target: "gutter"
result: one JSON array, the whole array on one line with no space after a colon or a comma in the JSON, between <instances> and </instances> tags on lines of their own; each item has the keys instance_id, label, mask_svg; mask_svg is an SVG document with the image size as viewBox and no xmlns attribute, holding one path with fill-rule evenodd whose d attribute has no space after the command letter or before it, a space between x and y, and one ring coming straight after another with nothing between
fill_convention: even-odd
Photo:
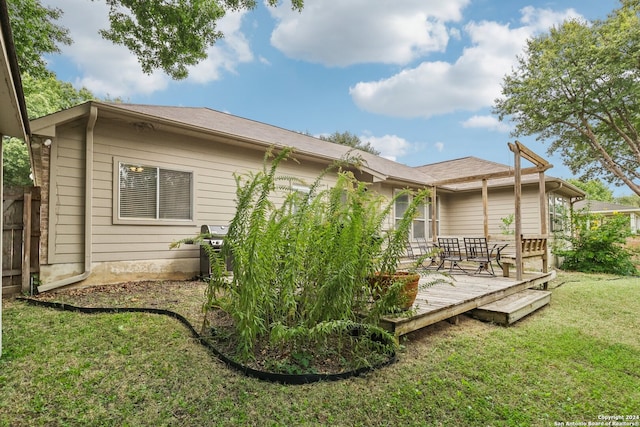
<instances>
[{"instance_id":1,"label":"gutter","mask_svg":"<svg viewBox=\"0 0 640 427\"><path fill-rule=\"evenodd\" d=\"M97 120L98 110L93 104L90 108L86 132L85 172L86 176L85 181L85 226L84 273L57 281L39 286L37 289L39 293L52 290L60 287L76 283L86 279L91 275L92 261L92 203L93 191L92 187L93 173L93 161L94 129Z\"/></svg>"}]
</instances>

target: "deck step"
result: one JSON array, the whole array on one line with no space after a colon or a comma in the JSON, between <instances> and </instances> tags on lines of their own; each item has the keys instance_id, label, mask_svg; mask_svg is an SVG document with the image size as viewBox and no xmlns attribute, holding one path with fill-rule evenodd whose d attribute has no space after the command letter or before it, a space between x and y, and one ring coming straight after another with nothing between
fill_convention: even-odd
<instances>
[{"instance_id":1,"label":"deck step","mask_svg":"<svg viewBox=\"0 0 640 427\"><path fill-rule=\"evenodd\" d=\"M471 311L472 316L481 320L504 325L509 325L550 303L551 296L551 292L527 289L491 303L479 307Z\"/></svg>"}]
</instances>

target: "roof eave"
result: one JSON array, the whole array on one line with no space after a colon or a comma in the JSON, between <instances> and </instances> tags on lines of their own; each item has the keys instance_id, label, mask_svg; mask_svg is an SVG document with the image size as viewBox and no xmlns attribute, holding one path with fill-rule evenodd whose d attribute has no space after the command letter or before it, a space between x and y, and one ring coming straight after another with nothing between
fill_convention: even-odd
<instances>
[{"instance_id":1,"label":"roof eave","mask_svg":"<svg viewBox=\"0 0 640 427\"><path fill-rule=\"evenodd\" d=\"M7 120L7 128L3 131L8 135L21 138L26 141L30 133L28 117L17 57L12 35L7 6L5 0L0 0L0 26L1 28L0 41L2 45L2 55L0 55L0 65L3 74L7 73L6 78L2 79L6 84L6 89L8 96L5 98L8 105L2 105L3 114L15 112L15 119Z\"/></svg>"}]
</instances>

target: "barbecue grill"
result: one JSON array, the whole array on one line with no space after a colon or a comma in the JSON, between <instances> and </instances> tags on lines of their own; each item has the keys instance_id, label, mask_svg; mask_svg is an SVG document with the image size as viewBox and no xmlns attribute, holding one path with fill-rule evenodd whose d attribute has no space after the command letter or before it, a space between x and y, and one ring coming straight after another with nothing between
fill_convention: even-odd
<instances>
[{"instance_id":1,"label":"barbecue grill","mask_svg":"<svg viewBox=\"0 0 640 427\"><path fill-rule=\"evenodd\" d=\"M201 234L205 234L209 236L203 240L202 245L210 245L216 252L220 252L226 235L228 231L228 226L224 225L201 225ZM201 245L200 252L200 268L201 278L205 279L211 277L211 267L209 257L207 251ZM232 260L230 256L225 259L225 264L227 271L232 271Z\"/></svg>"}]
</instances>

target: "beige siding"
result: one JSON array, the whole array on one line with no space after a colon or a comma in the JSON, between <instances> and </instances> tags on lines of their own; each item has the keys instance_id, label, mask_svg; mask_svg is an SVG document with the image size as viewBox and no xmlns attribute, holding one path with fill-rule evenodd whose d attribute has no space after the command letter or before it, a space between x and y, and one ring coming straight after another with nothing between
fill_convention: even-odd
<instances>
[{"instance_id":1,"label":"beige siding","mask_svg":"<svg viewBox=\"0 0 640 427\"><path fill-rule=\"evenodd\" d=\"M50 189L48 257L49 264L62 263L76 263L81 262L84 255L83 245L76 242L84 240L84 229L84 134L81 127L74 126L61 126L58 131L55 143L51 147L51 168Z\"/></svg>"},{"instance_id":2,"label":"beige siding","mask_svg":"<svg viewBox=\"0 0 640 427\"><path fill-rule=\"evenodd\" d=\"M480 236L484 234L483 223L483 208L481 191L442 195L441 220L441 236ZM507 189L493 190L489 188L488 195L488 202L489 232L490 236L499 236L503 233L500 228L502 220L515 212L513 189ZM523 188L521 209L523 234L540 234L539 198L537 186Z\"/></svg>"},{"instance_id":3,"label":"beige siding","mask_svg":"<svg viewBox=\"0 0 640 427\"><path fill-rule=\"evenodd\" d=\"M201 224L228 224L235 213L235 174L262 169L264 153L191 137L150 130L141 131L98 119L94 133L94 148L92 228L93 232L92 259L95 264L125 261L165 260L200 257L198 247L188 245L176 250L168 249L171 242L198 234ZM185 225L139 224L114 224L114 159L194 172L194 221ZM73 130L62 128L57 136L56 171L52 209L51 222L52 234L49 264L78 263L84 261L84 134L79 127ZM299 178L310 184L326 166L308 161L285 161L280 169L280 174ZM328 177L327 182L335 182L335 177Z\"/></svg>"},{"instance_id":4,"label":"beige siding","mask_svg":"<svg viewBox=\"0 0 640 427\"><path fill-rule=\"evenodd\" d=\"M108 272L108 281L131 280L146 271L152 275L180 273L186 276L197 272L199 252L197 247L188 244L177 250L168 249L171 242L198 234L201 224L228 224L234 216L236 183L233 174L262 170L264 152L240 147L212 139L204 139L161 131L146 127L138 128L99 117L94 132L91 214L92 235L91 255L93 271ZM44 279L50 282L80 272L84 261L85 159L85 119L58 128L54 144L51 149L51 169L49 217L48 264L42 270ZM177 225L114 220L118 160L193 172L194 182L194 219ZM484 233L481 192L453 193L438 192L440 199L440 235L475 236ZM500 219L514 212L512 190L489 190L489 232L493 235L500 235ZM310 185L327 164L299 159L299 163L291 160L283 162L278 173L282 176L297 177ZM539 229L538 193L535 187L524 188L522 210L525 233L537 234ZM374 183L370 188L391 200L395 189L405 186L386 183ZM325 178L327 187L335 182L335 174ZM393 211L386 224L387 229L393 227ZM89 281L101 280L92 276Z\"/></svg>"}]
</instances>

